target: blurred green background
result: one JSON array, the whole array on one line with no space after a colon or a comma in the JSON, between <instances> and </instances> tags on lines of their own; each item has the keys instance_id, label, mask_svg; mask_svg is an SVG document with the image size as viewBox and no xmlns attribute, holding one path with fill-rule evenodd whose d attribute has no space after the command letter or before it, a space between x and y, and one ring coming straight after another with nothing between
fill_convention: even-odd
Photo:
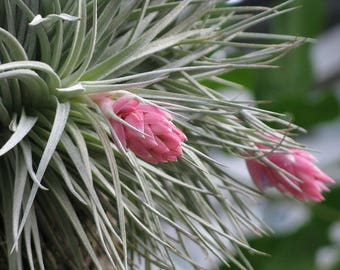
<instances>
[{"instance_id":1,"label":"blurred green background","mask_svg":"<svg viewBox=\"0 0 340 270\"><path fill-rule=\"evenodd\" d=\"M275 63L280 69L260 70L238 70L225 74L226 78L246 86L254 92L254 97L258 100L267 100L272 102L268 104L262 105L262 108L289 114L294 118L294 123L306 128L310 128L321 122L330 120L336 118L339 114L339 101L334 90L331 83L327 82L319 85L313 73L311 62L311 49L313 44L308 43L301 47L295 49ZM329 4L333 1L315 0L296 0L292 5L300 8L294 11L275 18L261 27L271 33L295 35L303 36L317 39L325 30L331 27L328 12ZM253 1L242 2L242 5L255 5L259 2L259 4L267 6L270 2L273 5L284 1ZM340 5L339 7L338 14L340 23ZM336 0L332 2L340 2Z\"/></svg>"},{"instance_id":2,"label":"blurred green background","mask_svg":"<svg viewBox=\"0 0 340 270\"><path fill-rule=\"evenodd\" d=\"M320 126L326 126L331 123L335 126L340 126L339 113L339 71L334 68L324 73L319 67L327 66L333 57L340 57L340 45L336 53L324 51L334 42L340 41L340 1L308 0L298 0L293 5L302 7L290 13L276 18L260 26L265 31L272 33L298 35L317 39L317 44L307 44L291 52L276 63L281 68L270 70L238 70L223 75L229 80L237 82L249 88L256 100L270 100L271 103L259 105L263 108L274 111L287 113L292 116L295 123L309 130L308 136L312 136ZM320 204L292 202L298 207L303 207L308 216L303 222L298 224L292 229L278 232L274 226L274 235L270 237L258 238L250 237L250 244L255 248L269 254L269 256L247 255L255 270L340 270L340 189L338 185L333 185L330 193L326 194L326 200ZM284 1L256 1L243 1L238 5L260 5L271 6ZM338 182L339 160L332 160L333 168L331 175ZM334 152L340 153L339 135L332 136ZM315 49L321 50L322 58L313 59L313 53ZM267 220L275 219L276 214L273 210ZM316 145L312 145L313 148L322 151L328 151ZM294 207L285 209L288 211L294 211ZM326 138L319 137L318 141L322 141ZM325 36L331 32L331 38ZM220 269L237 269L220 267ZM326 46L319 46L322 42Z\"/></svg>"}]
</instances>

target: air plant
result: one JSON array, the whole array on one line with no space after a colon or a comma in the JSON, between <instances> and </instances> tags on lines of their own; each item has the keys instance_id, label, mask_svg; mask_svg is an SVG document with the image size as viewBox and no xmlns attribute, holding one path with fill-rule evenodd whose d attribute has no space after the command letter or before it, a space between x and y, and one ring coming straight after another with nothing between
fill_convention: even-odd
<instances>
[{"instance_id":1,"label":"air plant","mask_svg":"<svg viewBox=\"0 0 340 270\"><path fill-rule=\"evenodd\" d=\"M307 40L302 37L252 32L248 29L259 23L293 10L289 0L272 8L260 7L230 6L227 1L186 0L180 1L158 0L80 0L76 1L56 0L0 0L0 199L0 264L2 269L177 269L176 260L186 261L189 269L202 269L187 247L188 243L194 245L208 257L212 256L227 265L233 264L242 269L252 269L244 253L262 253L250 247L244 234L245 230L261 235L266 233L266 229L252 212L246 201L262 195L259 191L230 176L228 171L209 155L211 149L217 148L237 157L249 159L264 158L270 149L300 149L304 147L288 137L301 130L281 114L258 109L255 102L229 100L210 85L233 89L237 85L220 76L234 69L276 68L274 61ZM268 138L280 133L279 143Z\"/></svg>"}]
</instances>

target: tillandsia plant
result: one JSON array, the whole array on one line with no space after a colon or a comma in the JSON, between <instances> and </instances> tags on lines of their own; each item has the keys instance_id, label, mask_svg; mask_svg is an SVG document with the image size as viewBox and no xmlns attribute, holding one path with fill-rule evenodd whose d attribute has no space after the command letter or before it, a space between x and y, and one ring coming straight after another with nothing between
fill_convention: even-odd
<instances>
[{"instance_id":1,"label":"tillandsia plant","mask_svg":"<svg viewBox=\"0 0 340 270\"><path fill-rule=\"evenodd\" d=\"M188 269L202 269L188 245L228 265L233 264L242 269L252 269L244 253L261 253L249 246L244 235L245 230L262 236L267 230L250 210L246 201L263 194L232 177L209 154L209 149L216 148L260 165L253 176L255 182L279 187L282 182L295 188L292 196L306 191L301 183L308 178L288 169L273 157L273 151L279 151L279 155L287 155L287 149L304 149L289 136L301 130L280 114L257 109L255 103L229 100L208 85L214 84L229 89L241 87L219 75L235 69L274 68L273 61L305 42L306 38L250 32L249 27L294 9L288 1L272 8L231 6L225 1L187 0L179 1L157 0L80 0L76 1L54 0L0 0L0 266L4 269L177 269L178 261ZM261 179L273 179L267 175L274 172L280 175L280 179L265 184ZM311 163L311 156L298 154L295 150L294 155ZM302 199L321 199L321 196L298 196ZM325 185L312 184L320 194ZM272 122L281 129L270 128ZM332 180L321 177L321 183ZM308 181L319 181L309 176ZM295 165L294 170L303 169Z\"/></svg>"}]
</instances>

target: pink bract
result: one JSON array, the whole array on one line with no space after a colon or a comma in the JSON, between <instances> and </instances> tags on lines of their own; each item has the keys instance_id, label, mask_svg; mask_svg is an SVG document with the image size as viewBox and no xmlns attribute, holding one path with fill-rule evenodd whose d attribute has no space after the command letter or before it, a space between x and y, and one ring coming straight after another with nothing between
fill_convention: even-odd
<instances>
[{"instance_id":1,"label":"pink bract","mask_svg":"<svg viewBox=\"0 0 340 270\"><path fill-rule=\"evenodd\" d=\"M182 150L181 143L187 139L184 133L173 124L171 116L165 111L155 106L142 103L131 95L125 95L114 101L109 96L102 94L98 94L91 97L101 108L105 116L107 116L116 134L123 146L132 151L139 157L144 160L153 163L173 161L177 161L177 158L183 155ZM133 129L110 117L111 112L143 133L140 133Z\"/></svg>"},{"instance_id":2,"label":"pink bract","mask_svg":"<svg viewBox=\"0 0 340 270\"><path fill-rule=\"evenodd\" d=\"M266 187L273 186L283 193L291 195L301 200L305 200L320 201L324 199L321 192L330 190L326 187L326 183L334 183L334 180L319 169L314 163L316 160L311 154L303 150L297 149L289 149L289 153L272 153L265 156L272 163L289 173L288 175L280 173L275 168L256 159L252 159L246 160L248 170L254 182L259 189L263 191ZM270 149L267 147L259 146L260 149Z\"/></svg>"}]
</instances>

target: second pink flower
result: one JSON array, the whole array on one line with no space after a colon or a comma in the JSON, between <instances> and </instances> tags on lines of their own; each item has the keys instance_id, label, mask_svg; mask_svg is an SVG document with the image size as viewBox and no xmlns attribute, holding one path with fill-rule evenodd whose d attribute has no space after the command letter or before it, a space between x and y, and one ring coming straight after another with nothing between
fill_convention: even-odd
<instances>
[{"instance_id":1,"label":"second pink flower","mask_svg":"<svg viewBox=\"0 0 340 270\"><path fill-rule=\"evenodd\" d=\"M246 160L247 167L252 178L257 187L262 190L270 186L274 186L282 192L293 196L301 200L321 201L325 198L321 195L323 191L328 191L326 184L329 183L334 183L333 179L320 170L314 163L315 159L311 154L303 150L297 149L289 149L289 153L278 153L274 152L265 156L272 163L289 174L287 175L282 174L275 168L259 160L253 159ZM261 149L270 149L270 148L262 146L257 146ZM292 177L295 177L300 180L298 181Z\"/></svg>"}]
</instances>

